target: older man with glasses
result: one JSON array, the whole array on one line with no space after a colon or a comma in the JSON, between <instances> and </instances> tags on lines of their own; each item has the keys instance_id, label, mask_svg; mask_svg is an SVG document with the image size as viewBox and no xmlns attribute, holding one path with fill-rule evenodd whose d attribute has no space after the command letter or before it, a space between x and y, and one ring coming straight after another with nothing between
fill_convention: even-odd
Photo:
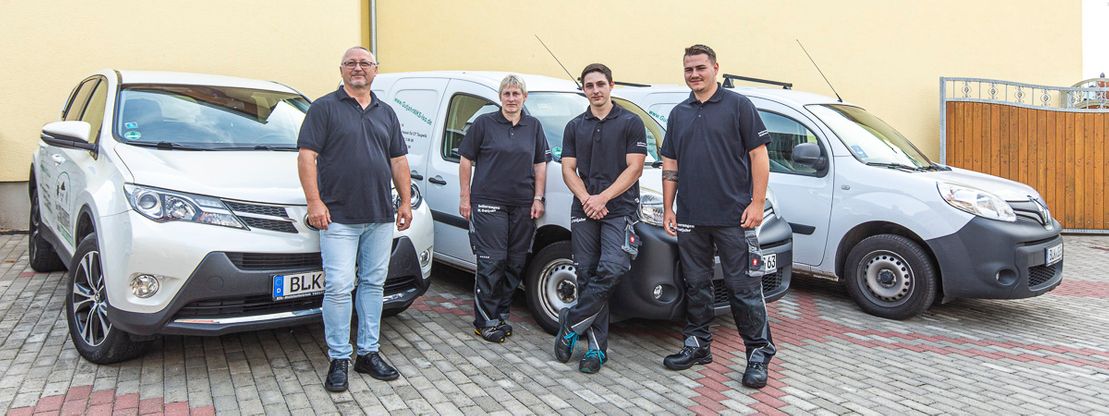
<instances>
[{"instance_id":1,"label":"older man with glasses","mask_svg":"<svg viewBox=\"0 0 1109 416\"><path fill-rule=\"evenodd\" d=\"M380 356L378 343L384 288L394 227L400 230L408 229L412 220L409 165L406 158L407 150L395 112L371 91L371 84L378 70L376 59L365 47L351 47L344 54L339 68L343 83L337 90L318 99L311 106L304 119L298 141L298 167L301 183L307 200L309 224L320 230L320 246L325 276L323 307L324 331L331 361L324 388L333 392L345 391L348 386L348 368L351 354L350 331L352 296L357 276L357 294L353 304L358 313L357 356L355 370L381 380L395 380L400 374ZM395 214L390 188L390 177L401 198Z\"/></svg>"}]
</instances>

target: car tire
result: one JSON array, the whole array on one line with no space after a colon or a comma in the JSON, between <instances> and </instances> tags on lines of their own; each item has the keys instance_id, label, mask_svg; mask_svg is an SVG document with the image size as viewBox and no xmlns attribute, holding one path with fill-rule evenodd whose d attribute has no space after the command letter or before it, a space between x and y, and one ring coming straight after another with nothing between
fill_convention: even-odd
<instances>
[{"instance_id":1,"label":"car tire","mask_svg":"<svg viewBox=\"0 0 1109 416\"><path fill-rule=\"evenodd\" d=\"M887 319L902 320L913 317L923 312L932 304L937 292L936 271L930 256L920 245L908 238L899 235L883 234L865 238L851 249L845 267L845 277L848 294L867 313Z\"/></svg>"},{"instance_id":2,"label":"car tire","mask_svg":"<svg viewBox=\"0 0 1109 416\"><path fill-rule=\"evenodd\" d=\"M525 289L528 307L535 321L542 329L551 334L555 334L558 329L558 313L561 308L571 306L576 302L577 290L576 269L572 260L571 241L558 241L543 248L531 259L525 277Z\"/></svg>"},{"instance_id":3,"label":"car tire","mask_svg":"<svg viewBox=\"0 0 1109 416\"><path fill-rule=\"evenodd\" d=\"M37 190L33 188L35 184L33 180L29 185L32 189L30 196L29 236L28 249L30 266L34 271L43 273L65 270L65 264L53 247L43 234L41 218Z\"/></svg>"},{"instance_id":4,"label":"car tire","mask_svg":"<svg viewBox=\"0 0 1109 416\"><path fill-rule=\"evenodd\" d=\"M66 315L72 341L79 354L90 362L98 364L111 364L131 359L142 355L149 343L148 341L134 341L129 334L112 325L108 317L108 301L105 278L102 270L96 232L81 239L69 268L66 301Z\"/></svg>"}]
</instances>

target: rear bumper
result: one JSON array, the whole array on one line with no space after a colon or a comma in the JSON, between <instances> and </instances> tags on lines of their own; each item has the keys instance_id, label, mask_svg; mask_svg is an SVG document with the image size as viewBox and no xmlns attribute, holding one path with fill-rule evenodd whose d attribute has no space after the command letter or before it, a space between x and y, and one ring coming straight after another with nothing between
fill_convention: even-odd
<instances>
[{"instance_id":1,"label":"rear bumper","mask_svg":"<svg viewBox=\"0 0 1109 416\"><path fill-rule=\"evenodd\" d=\"M284 254L268 254L212 252L203 259L167 308L155 313L131 312L109 307L108 314L112 324L126 332L137 335L213 335L290 326L319 321L321 316L322 295L276 301L272 301L272 275L323 270L318 253ZM417 253L411 241L406 236L394 239L384 293L384 310L403 310L428 289L430 281L423 277Z\"/></svg>"}]
</instances>

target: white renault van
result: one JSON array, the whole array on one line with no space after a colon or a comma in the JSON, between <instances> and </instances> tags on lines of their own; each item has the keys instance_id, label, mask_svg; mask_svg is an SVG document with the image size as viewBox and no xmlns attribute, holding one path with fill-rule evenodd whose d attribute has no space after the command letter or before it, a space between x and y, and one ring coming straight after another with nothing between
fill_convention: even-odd
<instances>
[{"instance_id":1,"label":"white renault van","mask_svg":"<svg viewBox=\"0 0 1109 416\"><path fill-rule=\"evenodd\" d=\"M307 207L297 173L297 133L310 102L300 93L279 83L210 75L106 70L88 77L74 88L63 108L60 120L46 125L32 160L29 189L31 203L29 252L32 269L42 272L68 269L65 304L71 339L81 356L94 363L112 363L138 356L155 334L210 335L302 324L320 319L324 278L317 233L306 222ZM389 271L384 290L386 315L405 310L429 285L433 243L431 214L413 185L413 227L394 234Z\"/></svg>"},{"instance_id":2,"label":"white renault van","mask_svg":"<svg viewBox=\"0 0 1109 416\"><path fill-rule=\"evenodd\" d=\"M467 236L468 222L459 215L458 147L471 121L481 114L499 110L498 87L506 73L486 72L443 71L378 74L372 86L377 96L396 109L408 147L413 180L423 189L435 221L435 260L470 271L475 269L475 258ZM548 166L546 193L546 213L540 219L524 279L527 302L534 318L544 329L552 333L557 329L557 312L576 301L576 277L570 249L570 209L573 196L563 182L560 163L562 137L566 123L588 108L588 101L571 81L542 76L523 75L529 91L524 110L541 121L554 158ZM628 276L615 291L612 301L613 318L677 319L684 316L684 286L678 266L676 239L667 235L662 228L661 169L648 166L644 170L640 183L641 190L640 223L635 227L644 242ZM778 299L786 293L790 282L792 245L790 228L776 210L774 196L768 193L759 239L766 256L763 289L768 300ZM615 102L643 118L649 145L648 165L659 160L655 149L662 138L663 128L643 110L628 101L617 98ZM718 266L714 284L717 312L728 311L727 293Z\"/></svg>"},{"instance_id":3,"label":"white renault van","mask_svg":"<svg viewBox=\"0 0 1109 416\"><path fill-rule=\"evenodd\" d=\"M863 108L823 96L787 89L733 88L753 101L773 138L768 148L771 162L770 186L777 197L775 210L788 220L794 239L794 272L845 282L851 297L867 312L884 318L905 319L921 313L936 301L946 302L959 298L1024 298L1047 293L1062 282L1063 242L1059 223L1053 219L1042 197L1030 186L993 176L934 163L901 134ZM620 87L612 94L636 102L664 125L671 109L691 95L687 86Z\"/></svg>"}]
</instances>

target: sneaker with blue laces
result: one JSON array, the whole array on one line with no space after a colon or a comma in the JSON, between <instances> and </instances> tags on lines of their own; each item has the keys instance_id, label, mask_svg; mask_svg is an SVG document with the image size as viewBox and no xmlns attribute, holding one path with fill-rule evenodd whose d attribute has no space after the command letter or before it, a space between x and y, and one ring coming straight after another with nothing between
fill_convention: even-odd
<instances>
[{"instance_id":1,"label":"sneaker with blue laces","mask_svg":"<svg viewBox=\"0 0 1109 416\"><path fill-rule=\"evenodd\" d=\"M562 308L559 313L559 328L555 338L554 355L558 361L564 363L568 362L573 353L574 347L578 338L578 334L568 327L568 322L569 308Z\"/></svg>"},{"instance_id":2,"label":"sneaker with blue laces","mask_svg":"<svg viewBox=\"0 0 1109 416\"><path fill-rule=\"evenodd\" d=\"M597 373L601 368L603 364L607 361L605 353L603 351L595 349L589 349L579 363L579 371L589 374Z\"/></svg>"}]
</instances>

